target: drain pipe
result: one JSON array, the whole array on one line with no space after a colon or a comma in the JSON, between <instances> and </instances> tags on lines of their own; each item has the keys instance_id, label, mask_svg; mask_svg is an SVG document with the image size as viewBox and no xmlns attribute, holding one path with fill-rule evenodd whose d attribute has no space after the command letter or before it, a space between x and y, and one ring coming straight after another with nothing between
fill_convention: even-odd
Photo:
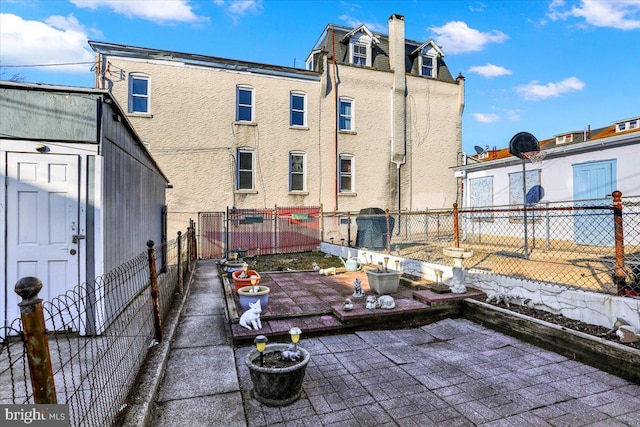
<instances>
[{"instance_id":1,"label":"drain pipe","mask_svg":"<svg viewBox=\"0 0 640 427\"><path fill-rule=\"evenodd\" d=\"M332 57L333 79L334 103L335 110L334 123L334 162L335 166L334 173L334 212L337 212L338 208L338 191L339 169L338 138L338 113L339 115L338 106L337 79L337 66L335 58L335 36L334 25L331 26L332 36Z\"/></svg>"}]
</instances>

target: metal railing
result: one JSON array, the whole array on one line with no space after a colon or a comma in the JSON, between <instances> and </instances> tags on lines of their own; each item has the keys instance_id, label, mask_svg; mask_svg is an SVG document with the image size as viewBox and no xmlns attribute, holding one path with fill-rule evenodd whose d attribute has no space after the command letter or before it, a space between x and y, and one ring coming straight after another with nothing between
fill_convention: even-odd
<instances>
[{"instance_id":1,"label":"metal railing","mask_svg":"<svg viewBox=\"0 0 640 427\"><path fill-rule=\"evenodd\" d=\"M618 191L611 201L584 200L528 205L480 207L416 212L392 212L387 210L384 214L363 214L349 212L325 213L322 218L323 242L383 252L407 258L444 265L453 265L453 259L443 253L443 248L461 246L473 251L473 256L463 261L464 267L504 275L518 277L611 294L635 296L640 295L640 197L621 197Z\"/></svg>"},{"instance_id":2,"label":"metal railing","mask_svg":"<svg viewBox=\"0 0 640 427\"><path fill-rule=\"evenodd\" d=\"M43 284L35 277L22 278L16 285L16 290L23 299L20 304L21 316L0 332L0 404L64 403L69 405L71 426L104 426L115 425L149 349L154 343L162 340L162 319L168 312L177 295L182 293L185 278L195 265L195 228L192 222L185 236L180 232L175 240L156 246L151 241L147 242L148 250L117 268L99 277L49 301L38 299L38 292Z\"/></svg>"}]
</instances>

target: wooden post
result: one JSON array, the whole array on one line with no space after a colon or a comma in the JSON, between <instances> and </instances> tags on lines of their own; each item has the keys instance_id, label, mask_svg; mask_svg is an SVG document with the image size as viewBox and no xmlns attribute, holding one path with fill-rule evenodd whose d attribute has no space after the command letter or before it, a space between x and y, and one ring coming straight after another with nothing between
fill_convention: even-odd
<instances>
[{"instance_id":1,"label":"wooden post","mask_svg":"<svg viewBox=\"0 0 640 427\"><path fill-rule=\"evenodd\" d=\"M324 219L323 204L320 204L319 214L320 218L320 241L321 243L324 242Z\"/></svg>"},{"instance_id":2,"label":"wooden post","mask_svg":"<svg viewBox=\"0 0 640 427\"><path fill-rule=\"evenodd\" d=\"M614 279L617 290L617 295L624 295L626 288L625 263L624 256L624 240L623 223L622 210L623 206L621 198L622 193L617 190L612 193L613 199L614 228L615 238L615 253L616 263Z\"/></svg>"},{"instance_id":3,"label":"wooden post","mask_svg":"<svg viewBox=\"0 0 640 427\"><path fill-rule=\"evenodd\" d=\"M177 235L177 267L178 281L179 293L182 294L184 285L183 275L182 256L182 245L181 236L182 232L178 230Z\"/></svg>"},{"instance_id":4,"label":"wooden post","mask_svg":"<svg viewBox=\"0 0 640 427\"><path fill-rule=\"evenodd\" d=\"M455 247L459 248L459 227L458 208L458 204L454 202L453 207L453 213L454 229L454 233Z\"/></svg>"},{"instance_id":5,"label":"wooden post","mask_svg":"<svg viewBox=\"0 0 640 427\"><path fill-rule=\"evenodd\" d=\"M275 253L279 253L279 248L278 229L277 225L278 221L278 209L276 204L274 208L273 215L274 220L273 222L274 226L273 243L273 244L275 248Z\"/></svg>"},{"instance_id":6,"label":"wooden post","mask_svg":"<svg viewBox=\"0 0 640 427\"><path fill-rule=\"evenodd\" d=\"M150 280L152 303L154 319L154 330L155 332L154 337L156 341L161 342L163 333L162 330L162 326L159 299L158 276L157 276L155 256L154 242L150 239L147 243L148 249L148 260L149 264Z\"/></svg>"},{"instance_id":7,"label":"wooden post","mask_svg":"<svg viewBox=\"0 0 640 427\"><path fill-rule=\"evenodd\" d=\"M36 404L57 404L57 400L51 359L43 312L42 299L38 298L38 294L43 286L41 281L35 277L24 277L17 282L14 291L23 298L19 304L24 336L34 400Z\"/></svg>"}]
</instances>

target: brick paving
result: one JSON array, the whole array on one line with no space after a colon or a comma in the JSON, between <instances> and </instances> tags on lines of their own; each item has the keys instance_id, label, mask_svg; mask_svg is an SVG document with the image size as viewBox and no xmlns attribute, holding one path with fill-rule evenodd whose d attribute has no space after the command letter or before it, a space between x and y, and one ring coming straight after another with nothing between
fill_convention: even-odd
<instances>
[{"instance_id":1,"label":"brick paving","mask_svg":"<svg viewBox=\"0 0 640 427\"><path fill-rule=\"evenodd\" d=\"M312 354L306 373L301 399L288 407L276 408L261 405L251 395L251 382L243 359L251 347L243 346L236 349L236 360L248 426L578 426L640 426L640 386L593 368L488 329L464 319L446 319L419 328L358 332L350 334L301 339L300 344Z\"/></svg>"}]
</instances>

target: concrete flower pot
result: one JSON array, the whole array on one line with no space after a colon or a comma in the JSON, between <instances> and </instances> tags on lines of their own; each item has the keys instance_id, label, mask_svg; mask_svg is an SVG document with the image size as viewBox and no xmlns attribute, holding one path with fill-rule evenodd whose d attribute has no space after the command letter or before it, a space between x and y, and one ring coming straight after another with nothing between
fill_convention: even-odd
<instances>
[{"instance_id":1,"label":"concrete flower pot","mask_svg":"<svg viewBox=\"0 0 640 427\"><path fill-rule=\"evenodd\" d=\"M380 272L373 270L366 270L366 272L370 289L374 292L381 295L389 294L397 292L399 285L400 278L403 274L399 271L389 269L385 272Z\"/></svg>"},{"instance_id":2,"label":"concrete flower pot","mask_svg":"<svg viewBox=\"0 0 640 427\"><path fill-rule=\"evenodd\" d=\"M243 311L249 310L250 306L248 305L254 303L258 300L260 300L262 310L264 310L268 303L270 288L266 286L257 286L257 292L252 292L253 286L250 285L237 289L238 294L241 307Z\"/></svg>"},{"instance_id":3,"label":"concrete flower pot","mask_svg":"<svg viewBox=\"0 0 640 427\"><path fill-rule=\"evenodd\" d=\"M250 351L245 358L245 362L250 371L250 375L253 386L253 396L260 402L269 406L286 406L298 400L301 394L303 380L305 375L306 367L310 359L310 352L297 345L297 350L301 352L302 360L292 366L283 368L263 367L253 363L253 359L259 359L259 352L255 348ZM264 353L280 352L287 349L288 344L267 344Z\"/></svg>"}]
</instances>

